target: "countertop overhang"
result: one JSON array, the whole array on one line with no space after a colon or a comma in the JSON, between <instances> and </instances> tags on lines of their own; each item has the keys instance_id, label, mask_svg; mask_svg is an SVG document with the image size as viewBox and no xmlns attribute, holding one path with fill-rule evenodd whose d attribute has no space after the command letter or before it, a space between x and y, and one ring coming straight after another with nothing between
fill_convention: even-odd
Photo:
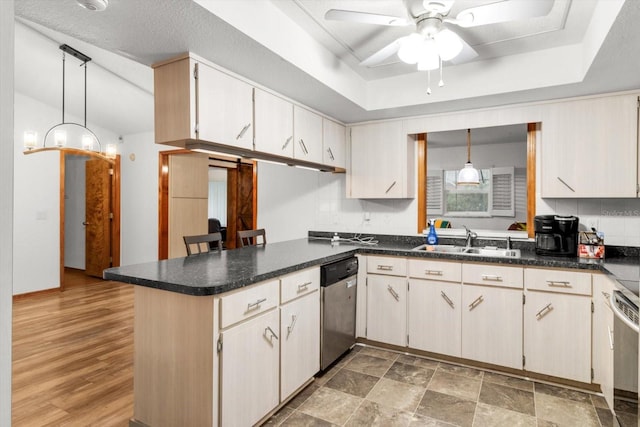
<instances>
[{"instance_id":1,"label":"countertop overhang","mask_svg":"<svg viewBox=\"0 0 640 427\"><path fill-rule=\"evenodd\" d=\"M601 271L622 280L628 279L616 276L616 271L636 271L635 281L639 279L640 263L638 257L619 257L601 260L575 258L540 256L531 251L522 251L521 258L502 258L478 256L471 257L464 255L411 250L416 246L415 242L403 240L383 242L373 245L346 243L333 244L328 238L311 237L257 246L251 246L228 251L207 253L192 256L106 269L103 275L105 279L197 296L216 295L266 280L282 276L302 269L332 262L358 253L458 261L470 263L476 262L549 268L562 268Z\"/></svg>"}]
</instances>

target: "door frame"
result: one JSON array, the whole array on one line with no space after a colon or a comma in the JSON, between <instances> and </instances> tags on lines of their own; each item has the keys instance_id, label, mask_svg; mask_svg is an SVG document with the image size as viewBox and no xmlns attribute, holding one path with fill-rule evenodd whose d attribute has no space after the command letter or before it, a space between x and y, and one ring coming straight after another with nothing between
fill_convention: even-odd
<instances>
[{"instance_id":1,"label":"door frame","mask_svg":"<svg viewBox=\"0 0 640 427\"><path fill-rule=\"evenodd\" d=\"M97 158L112 164L113 173L111 183L111 201L110 203L113 216L111 223L111 234L110 232L112 265L114 267L120 266L121 220L121 195L120 191L121 185L121 158L119 153L113 161L105 160L103 156L92 156L90 151L81 155ZM65 288L64 284L65 226L65 195L66 155L77 155L80 153L67 153L60 151L60 192L59 196L60 202L60 288L62 292Z\"/></svg>"},{"instance_id":2,"label":"door frame","mask_svg":"<svg viewBox=\"0 0 640 427\"><path fill-rule=\"evenodd\" d=\"M159 158L158 165L158 260L168 259L169 249L169 159L171 155L180 155L193 154L193 151L185 149L164 150L158 153ZM253 192L252 196L253 204L253 227L256 228L257 224L257 166L255 161L252 161L253 169ZM211 157L211 154L209 164L211 165L213 159L217 159L226 162L236 162L241 159L234 159L226 158L222 155ZM230 209L229 204L227 209ZM235 211L235 206L232 207ZM229 235L227 239L229 242Z\"/></svg>"}]
</instances>

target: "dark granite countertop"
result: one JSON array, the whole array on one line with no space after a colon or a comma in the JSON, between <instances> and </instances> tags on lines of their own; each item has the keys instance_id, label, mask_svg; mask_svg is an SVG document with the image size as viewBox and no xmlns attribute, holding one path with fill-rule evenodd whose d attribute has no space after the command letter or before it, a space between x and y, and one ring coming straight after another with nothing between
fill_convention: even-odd
<instances>
[{"instance_id":1,"label":"dark granite countertop","mask_svg":"<svg viewBox=\"0 0 640 427\"><path fill-rule=\"evenodd\" d=\"M337 245L331 243L328 233L311 233L309 238L267 244L262 247L248 247L216 253L210 253L187 257L106 269L103 278L197 296L218 294L290 273L305 268L327 263L359 253L366 254L403 256L471 262L489 262L510 265L536 266L551 268L571 268L587 270L603 271L618 277L622 274L636 277L631 280L640 280L640 259L636 256L615 257L602 260L593 260L577 258L538 256L526 242L521 243L522 256L518 258L503 258L417 251L411 249L423 243L423 238L413 236L380 238L376 245L341 242Z\"/></svg>"}]
</instances>

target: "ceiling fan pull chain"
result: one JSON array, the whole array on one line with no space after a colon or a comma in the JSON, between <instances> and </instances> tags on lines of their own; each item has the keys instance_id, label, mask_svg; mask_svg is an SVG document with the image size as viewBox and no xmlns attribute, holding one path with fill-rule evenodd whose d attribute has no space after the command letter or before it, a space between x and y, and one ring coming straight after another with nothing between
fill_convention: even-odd
<instances>
[{"instance_id":1,"label":"ceiling fan pull chain","mask_svg":"<svg viewBox=\"0 0 640 427\"><path fill-rule=\"evenodd\" d=\"M443 87L444 86L443 75L443 66L442 59L443 58L439 57L439 61L440 75L439 87Z\"/></svg>"},{"instance_id":2,"label":"ceiling fan pull chain","mask_svg":"<svg viewBox=\"0 0 640 427\"><path fill-rule=\"evenodd\" d=\"M429 95L431 94L430 81L430 70L427 70L428 82L427 91L427 95Z\"/></svg>"}]
</instances>

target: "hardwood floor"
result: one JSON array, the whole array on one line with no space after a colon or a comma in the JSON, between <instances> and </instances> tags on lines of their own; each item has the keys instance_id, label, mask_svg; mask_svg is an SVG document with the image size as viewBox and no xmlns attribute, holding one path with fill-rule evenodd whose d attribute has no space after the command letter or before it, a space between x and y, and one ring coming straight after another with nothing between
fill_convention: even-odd
<instances>
[{"instance_id":1,"label":"hardwood floor","mask_svg":"<svg viewBox=\"0 0 640 427\"><path fill-rule=\"evenodd\" d=\"M31 296L13 302L13 357L12 426L126 426L133 413L133 286L114 282L78 278L68 284L65 291Z\"/></svg>"}]
</instances>

